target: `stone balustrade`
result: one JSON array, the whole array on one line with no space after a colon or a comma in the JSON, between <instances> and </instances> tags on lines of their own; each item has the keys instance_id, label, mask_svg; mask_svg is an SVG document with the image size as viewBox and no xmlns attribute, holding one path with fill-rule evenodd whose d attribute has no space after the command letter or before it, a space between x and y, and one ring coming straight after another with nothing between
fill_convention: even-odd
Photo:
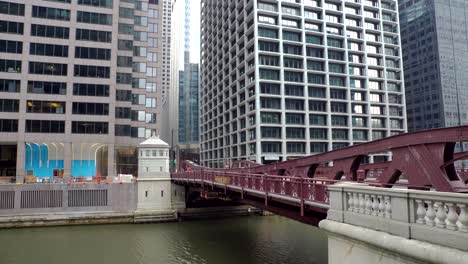
<instances>
[{"instance_id":1,"label":"stone balustrade","mask_svg":"<svg viewBox=\"0 0 468 264\"><path fill-rule=\"evenodd\" d=\"M415 239L454 248L468 251L468 194L388 188L371 187L363 184L343 183L329 186L330 208L326 219L372 229L406 238Z\"/></svg>"}]
</instances>

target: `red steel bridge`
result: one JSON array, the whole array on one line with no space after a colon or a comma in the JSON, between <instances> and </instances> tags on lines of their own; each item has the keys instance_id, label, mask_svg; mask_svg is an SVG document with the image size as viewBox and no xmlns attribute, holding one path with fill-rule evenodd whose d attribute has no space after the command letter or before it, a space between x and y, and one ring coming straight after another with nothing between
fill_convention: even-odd
<instances>
[{"instance_id":1,"label":"red steel bridge","mask_svg":"<svg viewBox=\"0 0 468 264\"><path fill-rule=\"evenodd\" d=\"M428 130L403 134L324 153L267 165L262 165L247 161L241 161L234 163L232 168L219 169L202 167L190 162L184 162L182 171L172 174L172 182L205 191L212 190L224 193L242 203L256 206L278 214L309 223L314 224L325 217L329 206L327 185L345 181L366 183L370 185L385 187L399 186L408 188L432 190L447 192L468 192L468 169L455 167L456 162L468 159L468 151L455 152L456 143L468 140L468 126ZM387 153L392 157L389 161L370 164L366 162L368 155Z\"/></svg>"}]
</instances>

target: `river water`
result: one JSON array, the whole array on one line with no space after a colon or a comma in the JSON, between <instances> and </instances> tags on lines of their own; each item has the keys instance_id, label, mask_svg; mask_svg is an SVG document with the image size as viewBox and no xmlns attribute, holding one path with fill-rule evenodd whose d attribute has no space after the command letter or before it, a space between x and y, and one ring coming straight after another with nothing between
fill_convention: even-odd
<instances>
[{"instance_id":1,"label":"river water","mask_svg":"<svg viewBox=\"0 0 468 264\"><path fill-rule=\"evenodd\" d=\"M326 235L317 228L277 216L254 216L225 219L192 221L173 223L130 225L77 226L0 230L0 264L7 264L141 264L174 263L213 263L217 264L238 263L244 264L251 263L327 263L327 244Z\"/></svg>"}]
</instances>

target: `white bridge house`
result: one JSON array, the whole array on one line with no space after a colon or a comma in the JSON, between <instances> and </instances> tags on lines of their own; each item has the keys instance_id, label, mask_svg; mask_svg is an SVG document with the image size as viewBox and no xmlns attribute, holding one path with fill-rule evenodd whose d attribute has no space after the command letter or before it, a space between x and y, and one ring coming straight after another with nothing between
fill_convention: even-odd
<instances>
[{"instance_id":1,"label":"white bridge house","mask_svg":"<svg viewBox=\"0 0 468 264\"><path fill-rule=\"evenodd\" d=\"M137 208L137 212L154 211L168 211L178 209L185 208L185 192L184 187L175 185L171 183L171 178L169 170L169 145L157 136L153 136L140 144L138 154L138 170L137 187L138 191Z\"/></svg>"}]
</instances>

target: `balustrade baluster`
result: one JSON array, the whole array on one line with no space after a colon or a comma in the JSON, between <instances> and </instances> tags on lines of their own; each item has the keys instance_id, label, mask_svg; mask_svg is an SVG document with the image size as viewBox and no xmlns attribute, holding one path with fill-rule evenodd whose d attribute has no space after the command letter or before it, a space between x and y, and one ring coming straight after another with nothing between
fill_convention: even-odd
<instances>
[{"instance_id":1,"label":"balustrade baluster","mask_svg":"<svg viewBox=\"0 0 468 264\"><path fill-rule=\"evenodd\" d=\"M372 201L373 201L372 204L372 215L377 216L378 216L378 203L376 195L371 195Z\"/></svg>"},{"instance_id":2,"label":"balustrade baluster","mask_svg":"<svg viewBox=\"0 0 468 264\"><path fill-rule=\"evenodd\" d=\"M452 230L456 230L458 229L457 225L458 215L456 212L455 205L452 203L446 203L447 207L448 207L447 222L447 229Z\"/></svg>"},{"instance_id":3,"label":"balustrade baluster","mask_svg":"<svg viewBox=\"0 0 468 264\"><path fill-rule=\"evenodd\" d=\"M466 209L466 204L457 204L457 205L460 209L460 213L458 219L459 226L459 230L462 232L468 232L468 213Z\"/></svg>"},{"instance_id":4,"label":"balustrade baluster","mask_svg":"<svg viewBox=\"0 0 468 264\"><path fill-rule=\"evenodd\" d=\"M378 196L378 216L380 217L384 217L385 213L384 214L385 210L385 206L384 201L382 196Z\"/></svg>"},{"instance_id":5,"label":"balustrade baluster","mask_svg":"<svg viewBox=\"0 0 468 264\"><path fill-rule=\"evenodd\" d=\"M428 207L426 211L426 225L433 226L435 226L435 220L436 214L433 206L432 201L426 201Z\"/></svg>"},{"instance_id":6,"label":"balustrade baluster","mask_svg":"<svg viewBox=\"0 0 468 264\"><path fill-rule=\"evenodd\" d=\"M369 194L365 194L365 214L369 214L368 215L372 214L372 202Z\"/></svg>"},{"instance_id":7,"label":"balustrade baluster","mask_svg":"<svg viewBox=\"0 0 468 264\"><path fill-rule=\"evenodd\" d=\"M353 197L352 193L347 192L349 193L347 193L348 197L348 211L353 211L354 208Z\"/></svg>"},{"instance_id":8,"label":"balustrade baluster","mask_svg":"<svg viewBox=\"0 0 468 264\"><path fill-rule=\"evenodd\" d=\"M364 214L365 212L365 205L364 194L360 193L359 196L359 213L360 213Z\"/></svg>"},{"instance_id":9,"label":"balustrade baluster","mask_svg":"<svg viewBox=\"0 0 468 264\"><path fill-rule=\"evenodd\" d=\"M445 221L447 217L444 204L443 202L436 202L437 207L438 205L436 216L436 226L440 228L445 228L446 226L446 225Z\"/></svg>"},{"instance_id":10,"label":"balustrade baluster","mask_svg":"<svg viewBox=\"0 0 468 264\"><path fill-rule=\"evenodd\" d=\"M359 197L358 193L353 193L354 200L354 204L353 202L354 206L353 211L357 213L359 213L359 209L360 205Z\"/></svg>"},{"instance_id":11,"label":"balustrade baluster","mask_svg":"<svg viewBox=\"0 0 468 264\"><path fill-rule=\"evenodd\" d=\"M387 218L391 218L392 209L391 205L391 201L389 196L385 196L384 198L385 202L385 217Z\"/></svg>"},{"instance_id":12,"label":"balustrade baluster","mask_svg":"<svg viewBox=\"0 0 468 264\"><path fill-rule=\"evenodd\" d=\"M424 204L422 200L415 200L416 204L417 204L417 208L416 212L417 218L416 223L421 224L425 224L426 209L424 208Z\"/></svg>"}]
</instances>

